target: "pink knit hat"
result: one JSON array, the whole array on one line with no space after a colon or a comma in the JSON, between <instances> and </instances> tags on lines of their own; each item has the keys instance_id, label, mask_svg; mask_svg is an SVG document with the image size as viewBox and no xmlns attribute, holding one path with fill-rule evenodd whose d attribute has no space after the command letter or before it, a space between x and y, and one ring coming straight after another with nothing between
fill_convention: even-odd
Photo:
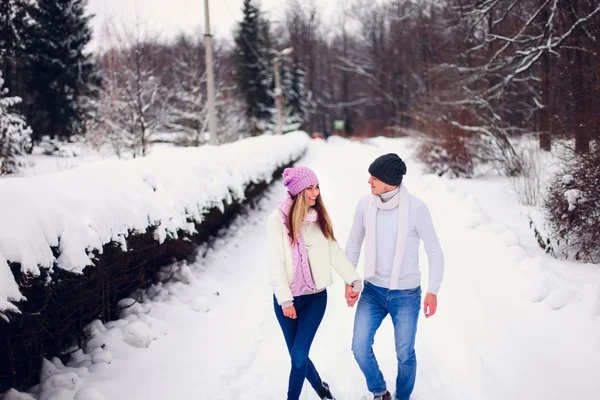
<instances>
[{"instance_id":1,"label":"pink knit hat","mask_svg":"<svg viewBox=\"0 0 600 400\"><path fill-rule=\"evenodd\" d=\"M294 168L286 168L283 173L284 181L284 186L286 186L291 196L295 196L303 190L309 186L319 184L318 179L316 175L310 168L306 167L296 167Z\"/></svg>"}]
</instances>

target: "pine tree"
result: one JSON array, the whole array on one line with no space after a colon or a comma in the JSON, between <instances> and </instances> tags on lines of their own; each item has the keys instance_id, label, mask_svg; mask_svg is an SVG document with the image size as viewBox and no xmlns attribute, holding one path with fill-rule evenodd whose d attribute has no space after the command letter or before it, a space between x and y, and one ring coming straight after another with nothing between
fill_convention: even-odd
<instances>
[{"instance_id":1,"label":"pine tree","mask_svg":"<svg viewBox=\"0 0 600 400\"><path fill-rule=\"evenodd\" d=\"M299 66L297 58L294 58L293 64L284 63L282 67L282 82L283 92L287 101L286 113L287 117L285 124L284 131L289 130L294 130L299 129L306 119L308 111L308 106L305 82L306 72Z\"/></svg>"},{"instance_id":2,"label":"pine tree","mask_svg":"<svg viewBox=\"0 0 600 400\"><path fill-rule=\"evenodd\" d=\"M33 6L32 0L0 0L0 70L3 70L4 83L7 88L13 92L23 95L25 88L24 84L26 77L26 49L29 41L28 28L32 22L29 13Z\"/></svg>"},{"instance_id":3,"label":"pine tree","mask_svg":"<svg viewBox=\"0 0 600 400\"><path fill-rule=\"evenodd\" d=\"M264 130L267 125L272 124L273 102L272 94L269 90L273 82L269 65L269 52L270 38L268 22L262 17L259 9L253 0L244 0L243 13L243 19L239 24L235 40L237 65L236 74L239 90L246 103L246 115L250 122L252 134L257 134L260 130Z\"/></svg>"},{"instance_id":4,"label":"pine tree","mask_svg":"<svg viewBox=\"0 0 600 400\"><path fill-rule=\"evenodd\" d=\"M259 26L260 38L258 51L263 61L264 66L260 71L262 86L266 89L262 93L261 101L262 109L261 119L265 125L267 129L272 129L276 117L275 102L275 89L274 74L271 68L272 62L272 41L270 23L268 19L261 15L259 22Z\"/></svg>"},{"instance_id":5,"label":"pine tree","mask_svg":"<svg viewBox=\"0 0 600 400\"><path fill-rule=\"evenodd\" d=\"M31 43L28 49L30 57L30 89L35 95L28 114L34 133L34 139L39 140L43 134L53 137L67 137L85 132L85 119L88 105L87 98L100 83L98 71L90 55L84 53L84 49L91 39L91 30L89 26L90 16L84 15L87 0L38 0L38 6L31 12L35 23Z\"/></svg>"},{"instance_id":6,"label":"pine tree","mask_svg":"<svg viewBox=\"0 0 600 400\"><path fill-rule=\"evenodd\" d=\"M18 166L16 156L22 155L30 146L30 140L31 130L21 116L8 110L22 101L20 97L5 97L9 89L3 88L4 80L2 77L2 72L0 72L0 175L15 172Z\"/></svg>"}]
</instances>

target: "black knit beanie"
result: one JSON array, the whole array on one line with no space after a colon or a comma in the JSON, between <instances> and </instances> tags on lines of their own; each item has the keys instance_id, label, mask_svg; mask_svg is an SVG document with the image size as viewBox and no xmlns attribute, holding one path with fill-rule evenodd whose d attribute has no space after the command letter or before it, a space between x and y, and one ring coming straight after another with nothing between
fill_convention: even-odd
<instances>
[{"instance_id":1,"label":"black knit beanie","mask_svg":"<svg viewBox=\"0 0 600 400\"><path fill-rule=\"evenodd\" d=\"M376 158L369 167L368 171L372 176L389 185L394 186L400 186L404 175L405 175L407 170L406 165L402 159L397 154L389 153Z\"/></svg>"}]
</instances>

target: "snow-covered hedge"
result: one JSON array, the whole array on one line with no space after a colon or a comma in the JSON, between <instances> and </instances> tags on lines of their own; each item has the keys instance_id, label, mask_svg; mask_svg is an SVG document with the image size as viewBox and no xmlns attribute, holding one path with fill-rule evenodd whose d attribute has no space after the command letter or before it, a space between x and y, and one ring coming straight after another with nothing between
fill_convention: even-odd
<instances>
[{"instance_id":1,"label":"snow-covered hedge","mask_svg":"<svg viewBox=\"0 0 600 400\"><path fill-rule=\"evenodd\" d=\"M202 222L207 211L243 198L246 186L259 182L269 182L277 169L300 157L307 147L309 139L304 132L296 132L280 136L264 136L247 139L218 147L206 146L199 148L163 148L146 157L129 161L104 161L92 163L67 171L35 177L19 178L3 178L0 182L0 317L7 311L20 312L13 303L24 300L8 263L18 263L22 277L39 276L42 269L58 268L80 274L86 266L93 265L94 252L101 253L105 244L116 241L126 247L126 238L133 233L142 233L153 227L155 241L162 242L168 237L176 237L179 232L194 233L195 225Z\"/></svg>"}]
</instances>

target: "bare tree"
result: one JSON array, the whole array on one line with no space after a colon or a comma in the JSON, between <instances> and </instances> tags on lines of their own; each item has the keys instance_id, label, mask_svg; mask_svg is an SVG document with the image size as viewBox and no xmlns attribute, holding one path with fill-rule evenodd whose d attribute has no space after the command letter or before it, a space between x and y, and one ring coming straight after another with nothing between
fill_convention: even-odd
<instances>
[{"instance_id":1,"label":"bare tree","mask_svg":"<svg viewBox=\"0 0 600 400\"><path fill-rule=\"evenodd\" d=\"M198 146L206 141L204 137L208 123L208 109L205 96L206 90L206 67L204 57L204 45L200 36L189 37L181 34L177 39L171 51L173 63L172 72L173 76L171 84L169 100L172 105L172 110L167 123L169 129L186 133L189 137L192 145Z\"/></svg>"},{"instance_id":2,"label":"bare tree","mask_svg":"<svg viewBox=\"0 0 600 400\"><path fill-rule=\"evenodd\" d=\"M548 148L550 125L548 109L550 105L549 64L571 54L574 66L572 87L578 95L584 96L583 78L586 62L585 37L592 42L596 40L589 30L599 24L600 6L588 1L562 2L558 0L487 0L462 4L458 1L457 9L462 17L460 23L467 31L468 39L474 44L460 56L464 60L468 57L472 64L458 63L445 66L459 72L462 78L459 83L464 89L460 99L450 104L460 107L468 106L476 116L477 126L464 126L464 129L481 132L494 138L501 147L513 158L515 152L509 147L508 138L516 132L536 130L534 115L541 110L542 147ZM575 101L575 110L580 128L574 130L579 151L586 151L589 141L585 136L585 100Z\"/></svg>"},{"instance_id":3,"label":"bare tree","mask_svg":"<svg viewBox=\"0 0 600 400\"><path fill-rule=\"evenodd\" d=\"M119 30L112 25L108 26L107 31L110 47L101 60L105 78L104 86L97 103L98 110L97 119L98 127L97 134L104 134L119 155L125 150L130 151L133 157L146 155L152 136L158 131L166 129L172 108L167 101L168 94L162 82L162 77L157 70L157 53L160 47L156 39L150 39L143 36L143 24L138 19L133 31L124 27Z\"/></svg>"},{"instance_id":4,"label":"bare tree","mask_svg":"<svg viewBox=\"0 0 600 400\"><path fill-rule=\"evenodd\" d=\"M307 130L311 132L315 131L322 122L319 117L317 107L318 107L317 100L322 89L322 85L319 85L319 77L326 75L325 70L319 66L319 62L324 59L323 49L320 45L321 25L322 24L321 17L314 0L307 2L302 2L298 0L288 0L285 13L285 24L289 40L289 46L294 47L294 58L297 59L300 66L306 73L306 79L305 83L307 91L308 101L308 108L309 114L307 124Z\"/></svg>"}]
</instances>

